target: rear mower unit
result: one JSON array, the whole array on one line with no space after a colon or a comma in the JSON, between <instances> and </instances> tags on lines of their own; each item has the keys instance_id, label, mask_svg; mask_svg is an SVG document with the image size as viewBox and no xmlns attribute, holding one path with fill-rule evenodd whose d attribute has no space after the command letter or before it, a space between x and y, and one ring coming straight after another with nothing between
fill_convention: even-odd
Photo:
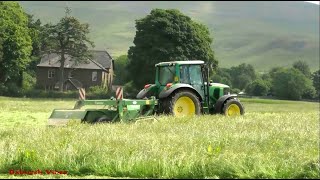
<instances>
[{"instance_id":1,"label":"rear mower unit","mask_svg":"<svg viewBox=\"0 0 320 180\"><path fill-rule=\"evenodd\" d=\"M156 69L155 84L147 84L137 95L137 99L116 99L112 98L107 100L79 100L73 109L65 110L54 109L49 119L49 125L60 125L65 124L72 119L77 119L83 122L95 123L100 122L114 122L118 121L127 122L150 116L156 113L163 113L181 117L185 116L205 114L223 114L229 116L244 115L244 108L240 101L236 96L230 94L230 86L223 84L209 82L209 67L202 61L195 60L191 61L180 61L162 62L155 65ZM98 106L104 107L94 108L88 108L84 109L83 106Z\"/></svg>"},{"instance_id":2,"label":"rear mower unit","mask_svg":"<svg viewBox=\"0 0 320 180\"><path fill-rule=\"evenodd\" d=\"M123 99L115 100L117 99L103 100L79 100L75 105L74 109L65 110L61 109L55 109L50 116L48 124L51 125L63 125L67 124L69 120L73 120L78 121L91 123L110 122L114 122L118 121L127 122L134 120L140 117L147 117L153 114L154 109L158 102L153 96L151 99L143 100L137 100ZM104 106L99 108L89 108L83 109L84 106Z\"/></svg>"}]
</instances>

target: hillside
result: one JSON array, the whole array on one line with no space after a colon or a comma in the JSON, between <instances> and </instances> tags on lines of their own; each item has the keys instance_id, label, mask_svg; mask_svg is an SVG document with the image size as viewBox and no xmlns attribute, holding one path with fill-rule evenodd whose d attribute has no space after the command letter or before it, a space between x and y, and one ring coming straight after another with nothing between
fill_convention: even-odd
<instances>
[{"instance_id":1,"label":"hillside","mask_svg":"<svg viewBox=\"0 0 320 180\"><path fill-rule=\"evenodd\" d=\"M166 1L156 2L150 2L142 1L138 2L112 1L94 1L96 2L64 1L22 1L21 4L28 13L34 14L36 18L40 18L43 23L52 22L57 22L64 14L64 7L67 5L72 8L72 14L82 21L90 24L91 32L90 36L96 45L95 49L107 49L114 57L126 53L129 47L133 45L133 39L135 35L135 20L143 17L149 13L154 8L162 8L166 9L173 8L178 9L195 20L208 26L214 39L214 43L213 47L221 67L228 67L237 65L244 62L254 65L258 70L263 71L275 66L290 66L294 61L301 60L305 60L309 64L313 71L319 68L319 6L300 1L292 2L265 2L261 1L251 2L222 1L208 2L198 2L194 1L184 2L170 2Z\"/></svg>"}]
</instances>

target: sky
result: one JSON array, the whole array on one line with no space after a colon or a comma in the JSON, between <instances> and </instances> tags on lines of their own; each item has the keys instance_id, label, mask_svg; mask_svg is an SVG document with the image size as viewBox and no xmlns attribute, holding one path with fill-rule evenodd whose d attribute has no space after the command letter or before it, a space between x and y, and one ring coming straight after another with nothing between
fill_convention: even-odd
<instances>
[{"instance_id":1,"label":"sky","mask_svg":"<svg viewBox=\"0 0 320 180\"><path fill-rule=\"evenodd\" d=\"M317 4L319 5L319 1L305 1L307 2Z\"/></svg>"}]
</instances>

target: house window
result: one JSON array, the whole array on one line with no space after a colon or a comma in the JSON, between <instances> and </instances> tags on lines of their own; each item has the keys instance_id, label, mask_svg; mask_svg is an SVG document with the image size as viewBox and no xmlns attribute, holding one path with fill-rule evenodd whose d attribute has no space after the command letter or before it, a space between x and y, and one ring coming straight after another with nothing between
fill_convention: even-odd
<instances>
[{"instance_id":1,"label":"house window","mask_svg":"<svg viewBox=\"0 0 320 180\"><path fill-rule=\"evenodd\" d=\"M97 81L97 72L95 71L93 72L92 73L92 81Z\"/></svg>"},{"instance_id":2,"label":"house window","mask_svg":"<svg viewBox=\"0 0 320 180\"><path fill-rule=\"evenodd\" d=\"M49 79L54 77L55 75L55 71L53 70L48 70L48 77Z\"/></svg>"}]
</instances>

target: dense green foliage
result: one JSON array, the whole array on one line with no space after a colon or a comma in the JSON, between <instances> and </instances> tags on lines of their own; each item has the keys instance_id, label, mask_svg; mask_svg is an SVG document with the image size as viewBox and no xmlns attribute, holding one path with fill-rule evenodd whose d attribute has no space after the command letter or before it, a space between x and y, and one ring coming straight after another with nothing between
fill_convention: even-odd
<instances>
[{"instance_id":1,"label":"dense green foliage","mask_svg":"<svg viewBox=\"0 0 320 180\"><path fill-rule=\"evenodd\" d=\"M234 88L243 89L251 82L256 79L256 74L254 69L252 65L243 63L243 64L238 65L240 66L231 67L229 73L230 71L230 75L232 78L232 84Z\"/></svg>"},{"instance_id":2,"label":"dense green foliage","mask_svg":"<svg viewBox=\"0 0 320 180\"><path fill-rule=\"evenodd\" d=\"M117 57L114 63L115 77L113 84L118 85L123 85L128 81L129 77L129 73L126 68L128 64L128 59L127 55L122 55L118 57Z\"/></svg>"},{"instance_id":3,"label":"dense green foliage","mask_svg":"<svg viewBox=\"0 0 320 180\"><path fill-rule=\"evenodd\" d=\"M30 59L31 62L28 65L26 69L28 74L29 74L34 77L35 77L37 65L40 62L41 58L41 52L43 48L44 44L44 34L45 26L41 25L41 23L40 19L35 20L33 15L29 14L27 14L28 18L28 24L29 32L32 42L32 50L31 54Z\"/></svg>"},{"instance_id":4,"label":"dense green foliage","mask_svg":"<svg viewBox=\"0 0 320 180\"><path fill-rule=\"evenodd\" d=\"M293 63L293 68L294 68L298 70L308 78L312 77L311 76L311 73L309 65L304 61L297 61Z\"/></svg>"},{"instance_id":5,"label":"dense green foliage","mask_svg":"<svg viewBox=\"0 0 320 180\"><path fill-rule=\"evenodd\" d=\"M189 17L176 10L153 9L150 14L143 18L136 21L136 35L133 42L134 46L130 47L128 54L129 62L128 69L131 74L135 74L135 76L131 76L133 82L136 87L143 87L145 84L154 82L155 73L154 66L157 63L166 61L202 60L211 65L212 69L216 68L218 64L214 57L214 53L211 47L212 40L208 29L205 25L195 22Z\"/></svg>"},{"instance_id":6,"label":"dense green foliage","mask_svg":"<svg viewBox=\"0 0 320 180\"><path fill-rule=\"evenodd\" d=\"M270 88L267 83L263 80L259 78L259 79L254 80L252 83L248 84L248 86L246 88L246 92L249 94L256 96L266 96L268 93Z\"/></svg>"},{"instance_id":7,"label":"dense green foliage","mask_svg":"<svg viewBox=\"0 0 320 180\"><path fill-rule=\"evenodd\" d=\"M211 80L212 78L213 82L217 82L231 86L232 86L231 76L229 72L230 70L226 68L217 68L216 72L211 76Z\"/></svg>"},{"instance_id":8,"label":"dense green foliage","mask_svg":"<svg viewBox=\"0 0 320 180\"><path fill-rule=\"evenodd\" d=\"M29 56L30 56L32 48L32 42L29 34L28 23L28 18L22 9L19 3L15 2L8 2L0 1L0 34L2 54L0 64L0 83L7 85L9 84L20 87L22 86L22 73L26 68L30 60Z\"/></svg>"},{"instance_id":9,"label":"dense green foliage","mask_svg":"<svg viewBox=\"0 0 320 180\"><path fill-rule=\"evenodd\" d=\"M313 86L314 86L317 93L317 96L319 99L320 95L320 69L318 70L317 71L313 73L312 78L313 82Z\"/></svg>"},{"instance_id":10,"label":"dense green foliage","mask_svg":"<svg viewBox=\"0 0 320 180\"><path fill-rule=\"evenodd\" d=\"M274 75L276 78L273 79L273 87L275 95L280 98L299 100L300 99L307 93L310 93L311 97L315 95L315 91L313 86L311 80L306 77L298 70L294 68L289 68L291 69L284 69L276 71Z\"/></svg>"}]
</instances>

